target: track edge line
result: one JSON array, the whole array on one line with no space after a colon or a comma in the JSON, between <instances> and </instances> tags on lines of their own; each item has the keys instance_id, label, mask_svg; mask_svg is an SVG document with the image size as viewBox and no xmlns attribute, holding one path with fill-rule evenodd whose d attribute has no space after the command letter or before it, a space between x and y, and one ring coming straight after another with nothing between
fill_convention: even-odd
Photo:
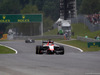
<instances>
[{"instance_id":1,"label":"track edge line","mask_svg":"<svg viewBox=\"0 0 100 75\"><path fill-rule=\"evenodd\" d=\"M18 54L18 51L15 49L11 47L4 45L0 44L2 46L4 46L8 48L13 50L14 52L15 50L15 54Z\"/></svg>"}]
</instances>

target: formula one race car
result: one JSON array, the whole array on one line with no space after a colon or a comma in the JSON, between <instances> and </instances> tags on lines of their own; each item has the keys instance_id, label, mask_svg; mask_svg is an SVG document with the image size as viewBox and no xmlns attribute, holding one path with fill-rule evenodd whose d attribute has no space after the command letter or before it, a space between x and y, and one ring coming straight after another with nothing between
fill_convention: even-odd
<instances>
[{"instance_id":1,"label":"formula one race car","mask_svg":"<svg viewBox=\"0 0 100 75\"><path fill-rule=\"evenodd\" d=\"M63 55L64 53L64 48L65 47L54 44L54 42L50 40L46 41L44 41L43 40L42 45L37 45L36 48L36 54L45 54L43 53L48 54L58 54Z\"/></svg>"},{"instance_id":2,"label":"formula one race car","mask_svg":"<svg viewBox=\"0 0 100 75\"><path fill-rule=\"evenodd\" d=\"M33 40L29 38L26 40L25 39L25 43L34 43L36 41L34 40Z\"/></svg>"}]
</instances>

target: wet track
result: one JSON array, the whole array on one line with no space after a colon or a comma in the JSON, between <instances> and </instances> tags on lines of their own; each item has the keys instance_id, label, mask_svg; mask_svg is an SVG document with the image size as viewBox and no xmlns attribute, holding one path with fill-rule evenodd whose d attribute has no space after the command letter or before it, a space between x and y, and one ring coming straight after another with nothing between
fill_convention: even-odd
<instances>
[{"instance_id":1,"label":"wet track","mask_svg":"<svg viewBox=\"0 0 100 75\"><path fill-rule=\"evenodd\" d=\"M6 54L8 55L2 54L0 56L0 75L100 75L100 52L93 52L81 53L79 50L65 46L64 45L65 50L65 54L63 55L36 55L35 53L35 49L36 45L42 44L41 43L41 41L37 41L34 43L26 43L22 40L17 40L19 41L10 41L0 42L0 44L6 45L11 47L17 50L18 52L18 54Z\"/></svg>"}]
</instances>

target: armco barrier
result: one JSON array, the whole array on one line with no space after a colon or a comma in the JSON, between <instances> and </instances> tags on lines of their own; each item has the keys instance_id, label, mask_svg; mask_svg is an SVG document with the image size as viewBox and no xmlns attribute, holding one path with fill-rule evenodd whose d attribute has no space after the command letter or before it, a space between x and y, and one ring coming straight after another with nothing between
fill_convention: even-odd
<instances>
[{"instance_id":1,"label":"armco barrier","mask_svg":"<svg viewBox=\"0 0 100 75\"><path fill-rule=\"evenodd\" d=\"M81 36L77 36L77 40L79 40L85 42L100 42L100 40L98 40L90 38L86 38Z\"/></svg>"},{"instance_id":2,"label":"armco barrier","mask_svg":"<svg viewBox=\"0 0 100 75\"><path fill-rule=\"evenodd\" d=\"M24 40L29 38L34 39L64 39L64 36L62 35L53 35L51 36L14 36L14 40Z\"/></svg>"}]
</instances>

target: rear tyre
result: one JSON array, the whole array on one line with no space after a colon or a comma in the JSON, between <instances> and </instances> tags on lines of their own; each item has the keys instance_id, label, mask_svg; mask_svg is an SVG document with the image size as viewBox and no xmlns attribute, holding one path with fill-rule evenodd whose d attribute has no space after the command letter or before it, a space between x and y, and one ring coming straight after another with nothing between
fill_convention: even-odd
<instances>
[{"instance_id":1,"label":"rear tyre","mask_svg":"<svg viewBox=\"0 0 100 75\"><path fill-rule=\"evenodd\" d=\"M62 46L61 45L59 50L62 51L58 54L63 55L64 55L64 47Z\"/></svg>"},{"instance_id":2,"label":"rear tyre","mask_svg":"<svg viewBox=\"0 0 100 75\"><path fill-rule=\"evenodd\" d=\"M42 50L42 46L36 46L36 54L44 54L40 51Z\"/></svg>"},{"instance_id":3,"label":"rear tyre","mask_svg":"<svg viewBox=\"0 0 100 75\"><path fill-rule=\"evenodd\" d=\"M32 40L33 44L35 41L36 40Z\"/></svg>"},{"instance_id":4,"label":"rear tyre","mask_svg":"<svg viewBox=\"0 0 100 75\"><path fill-rule=\"evenodd\" d=\"M44 48L41 46L39 46L39 54L43 54L42 49Z\"/></svg>"},{"instance_id":5,"label":"rear tyre","mask_svg":"<svg viewBox=\"0 0 100 75\"><path fill-rule=\"evenodd\" d=\"M25 39L25 43L28 43L27 39L26 41Z\"/></svg>"},{"instance_id":6,"label":"rear tyre","mask_svg":"<svg viewBox=\"0 0 100 75\"><path fill-rule=\"evenodd\" d=\"M39 50L37 45L36 48L36 54L39 54Z\"/></svg>"}]
</instances>

